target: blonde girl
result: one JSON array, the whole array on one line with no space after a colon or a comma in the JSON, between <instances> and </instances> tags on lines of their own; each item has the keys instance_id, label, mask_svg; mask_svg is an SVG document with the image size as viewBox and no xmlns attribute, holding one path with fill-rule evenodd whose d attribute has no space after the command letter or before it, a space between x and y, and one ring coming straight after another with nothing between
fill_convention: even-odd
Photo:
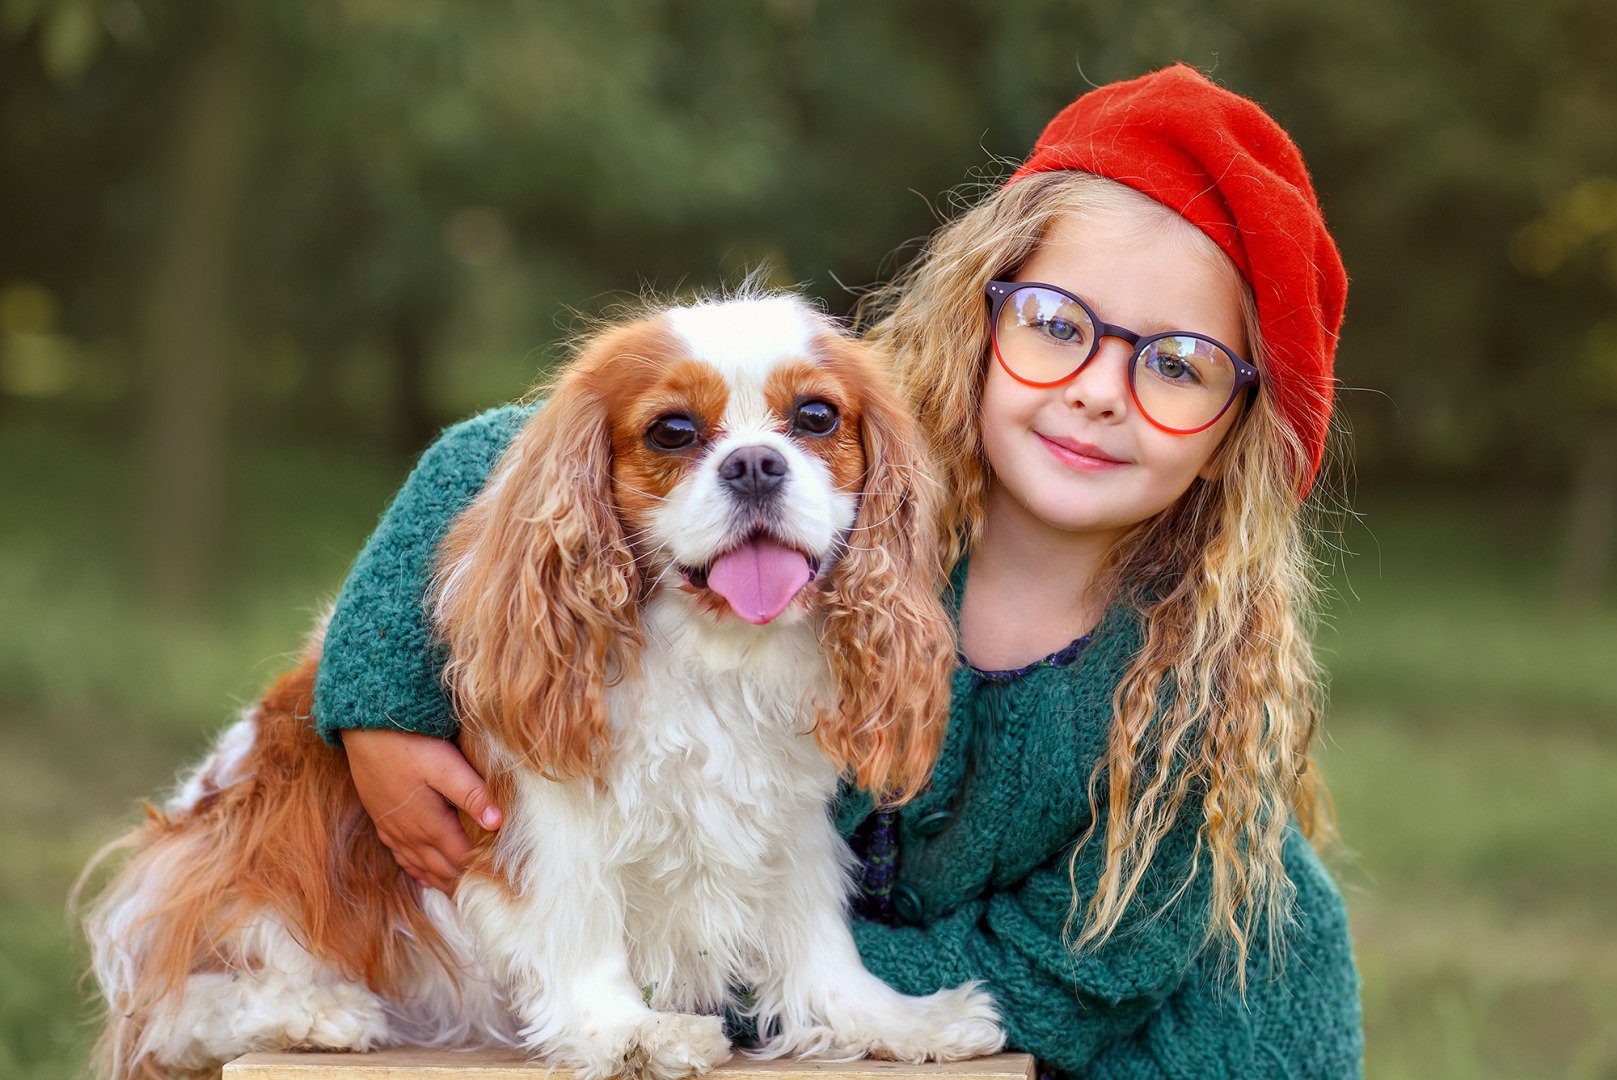
<instances>
[{"instance_id":1,"label":"blonde girl","mask_svg":"<svg viewBox=\"0 0 1617 1080\"><path fill-rule=\"evenodd\" d=\"M1308 643L1313 582L1302 508L1323 454L1346 279L1295 144L1261 109L1182 66L1089 92L1058 115L1014 177L937 234L911 269L870 299L871 336L887 347L944 472L946 557L961 640L949 734L929 787L896 812L850 790L837 815L863 861L854 932L869 970L910 994L980 979L998 998L1012 1049L1030 1052L1055 1077L1359 1076L1362 1045L1356 980L1342 901L1311 847L1329 839L1325 794L1310 755L1320 719L1320 676ZM433 546L466 491L475 493L499 453L500 413L451 429L422 461L356 565L329 628L316 705L322 731L345 742L358 790L404 869L423 883L450 890L465 846L451 803L493 826L499 811L447 737L454 732L422 606ZM377 636L377 611L407 631Z\"/></svg>"}]
</instances>

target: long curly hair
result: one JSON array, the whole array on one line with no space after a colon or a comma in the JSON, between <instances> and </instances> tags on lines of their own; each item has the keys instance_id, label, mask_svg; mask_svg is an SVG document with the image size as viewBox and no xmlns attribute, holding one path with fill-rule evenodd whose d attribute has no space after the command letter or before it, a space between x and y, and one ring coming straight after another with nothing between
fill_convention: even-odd
<instances>
[{"instance_id":1,"label":"long curly hair","mask_svg":"<svg viewBox=\"0 0 1617 1080\"><path fill-rule=\"evenodd\" d=\"M1114 547L1096 586L1107 600L1133 605L1144 625L1144 644L1116 690L1107 751L1089 778L1090 805L1105 808L1103 836L1094 824L1078 844L1104 842L1105 868L1086 906L1076 880L1068 934L1075 949L1102 942L1116 929L1165 835L1191 799L1202 812L1191 875L1209 873L1208 937L1231 947L1235 979L1243 980L1249 942L1260 925L1277 948L1294 890L1281 862L1282 846L1290 819L1320 848L1335 834L1330 798L1310 753L1323 709L1323 676L1310 647L1316 598L1315 567L1299 463L1310 460L1261 385L1215 453L1211 479L1196 479L1174 505L1129 530ZM1060 217L1103 216L1148 228L1178 228L1240 286L1248 352L1262 371L1263 348L1252 290L1216 244L1168 208L1116 181L1069 171L1039 174L999 188L933 235L911 266L864 298L859 312L873 339L887 348L944 476L947 492L940 522L945 564L952 567L981 540L990 476L978 420L991 343L983 287L1015 273Z\"/></svg>"}]
</instances>

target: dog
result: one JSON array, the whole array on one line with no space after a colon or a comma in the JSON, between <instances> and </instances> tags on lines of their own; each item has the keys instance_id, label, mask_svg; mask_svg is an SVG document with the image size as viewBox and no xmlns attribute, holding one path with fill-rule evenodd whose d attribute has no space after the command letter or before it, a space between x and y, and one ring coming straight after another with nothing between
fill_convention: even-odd
<instances>
[{"instance_id":1,"label":"dog","mask_svg":"<svg viewBox=\"0 0 1617 1080\"><path fill-rule=\"evenodd\" d=\"M704 1073L731 1056L720 1013L730 1008L755 1020L763 1055L951 1060L999 1051L1004 1041L993 998L974 984L917 998L901 995L863 969L847 921L853 858L828 816L841 777L897 803L926 782L946 725L953 634L942 606L934 491L917 431L874 351L794 296L756 295L651 310L599 330L583 342L439 548L430 609L449 656L444 678L462 725L459 743L508 816L492 835L462 816L474 847L452 901L400 873L357 798L341 751L324 746L309 725L319 630L300 663L234 724L160 811L108 849L133 851L86 914L93 969L108 1009L102 1061L114 1077L208 1072L238 1054L261 1049L515 1045L586 1080L625 1075L665 1080Z\"/></svg>"}]
</instances>

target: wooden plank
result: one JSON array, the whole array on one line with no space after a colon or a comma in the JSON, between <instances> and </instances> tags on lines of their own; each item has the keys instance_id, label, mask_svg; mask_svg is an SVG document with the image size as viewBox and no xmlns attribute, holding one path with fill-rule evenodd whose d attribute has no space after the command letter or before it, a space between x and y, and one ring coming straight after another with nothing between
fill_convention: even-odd
<instances>
[{"instance_id":1,"label":"wooden plank","mask_svg":"<svg viewBox=\"0 0 1617 1080\"><path fill-rule=\"evenodd\" d=\"M549 1070L515 1050L432 1050L397 1048L366 1053L274 1052L247 1054L224 1065L224 1080L450 1080L535 1080L548 1074L549 1080L571 1080L572 1074L564 1069ZM1034 1080L1034 1059L1028 1054L1005 1054L951 1063L910 1064L868 1059L849 1062L786 1060L757 1061L738 1054L709 1075L718 1080L947 1080Z\"/></svg>"}]
</instances>

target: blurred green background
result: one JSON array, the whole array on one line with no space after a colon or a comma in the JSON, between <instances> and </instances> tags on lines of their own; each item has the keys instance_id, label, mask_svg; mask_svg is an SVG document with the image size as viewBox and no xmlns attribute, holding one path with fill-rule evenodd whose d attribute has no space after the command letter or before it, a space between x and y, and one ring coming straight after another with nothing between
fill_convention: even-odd
<instances>
[{"instance_id":1,"label":"blurred green background","mask_svg":"<svg viewBox=\"0 0 1617 1080\"><path fill-rule=\"evenodd\" d=\"M1303 146L1354 280L1338 367L1344 428L1336 469L1354 516L1320 548L1334 589L1319 643L1335 682L1322 760L1337 799L1343 840L1330 856L1354 912L1371 1077L1617 1077L1617 605L1611 585L1617 521L1617 4L1610 0L909 0L609 0L517 3L383 0L0 0L0 1080L80 1076L87 1042L77 945L61 913L65 889L88 854L284 664L419 450L439 426L522 392L577 320L640 294L734 282L751 269L850 311L858 289L891 274L938 221L1008 171L1052 113L1083 88L1183 60L1266 104Z\"/></svg>"}]
</instances>

